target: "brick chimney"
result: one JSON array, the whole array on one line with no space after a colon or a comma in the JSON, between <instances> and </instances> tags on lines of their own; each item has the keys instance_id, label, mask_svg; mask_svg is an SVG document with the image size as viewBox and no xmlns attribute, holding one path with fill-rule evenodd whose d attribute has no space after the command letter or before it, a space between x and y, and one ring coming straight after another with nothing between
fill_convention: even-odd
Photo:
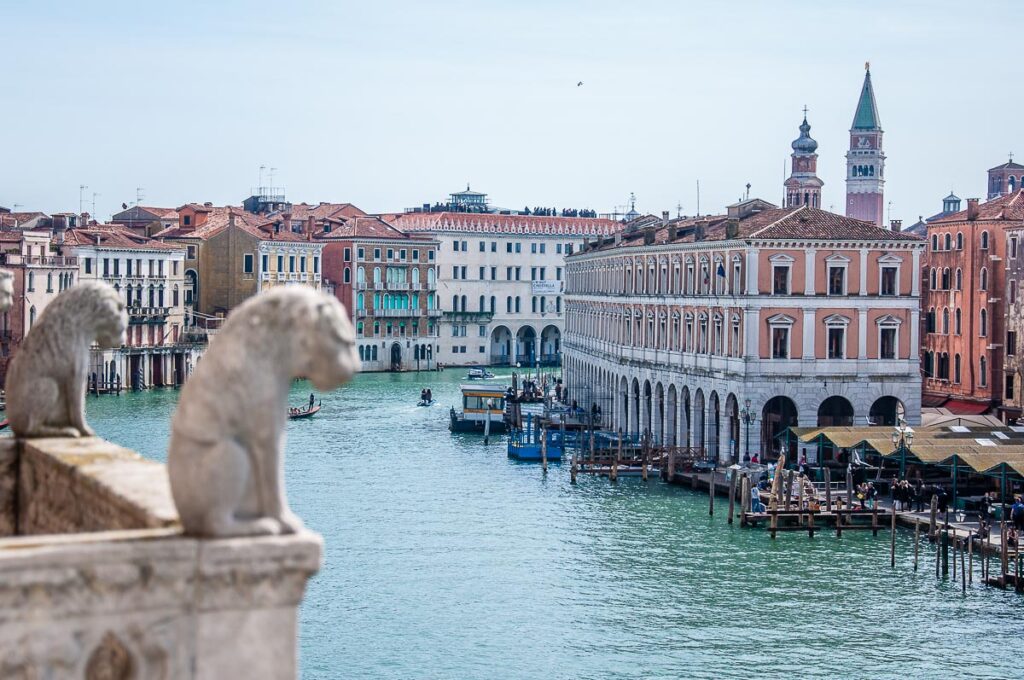
<instances>
[{"instance_id":1,"label":"brick chimney","mask_svg":"<svg viewBox=\"0 0 1024 680\"><path fill-rule=\"evenodd\" d=\"M306 234L313 234L315 230L315 219L313 215L308 215L306 219Z\"/></svg>"},{"instance_id":2,"label":"brick chimney","mask_svg":"<svg viewBox=\"0 0 1024 680\"><path fill-rule=\"evenodd\" d=\"M972 221L977 220L979 213L979 198L967 198L967 220Z\"/></svg>"},{"instance_id":3,"label":"brick chimney","mask_svg":"<svg viewBox=\"0 0 1024 680\"><path fill-rule=\"evenodd\" d=\"M655 240L656 229L654 226L644 227L643 239L644 237L644 244L647 245L653 244Z\"/></svg>"},{"instance_id":4,"label":"brick chimney","mask_svg":"<svg viewBox=\"0 0 1024 680\"><path fill-rule=\"evenodd\" d=\"M669 221L669 215L670 215L669 211L665 210L666 211L662 211L662 223L663 225L668 223Z\"/></svg>"},{"instance_id":5,"label":"brick chimney","mask_svg":"<svg viewBox=\"0 0 1024 680\"><path fill-rule=\"evenodd\" d=\"M291 220L292 216L290 212L286 212L282 214L283 222L283 229L290 233L292 224Z\"/></svg>"},{"instance_id":6,"label":"brick chimney","mask_svg":"<svg viewBox=\"0 0 1024 680\"><path fill-rule=\"evenodd\" d=\"M894 220L890 220L890 227L891 231L898 232L902 231L902 220L896 219L892 219Z\"/></svg>"}]
</instances>

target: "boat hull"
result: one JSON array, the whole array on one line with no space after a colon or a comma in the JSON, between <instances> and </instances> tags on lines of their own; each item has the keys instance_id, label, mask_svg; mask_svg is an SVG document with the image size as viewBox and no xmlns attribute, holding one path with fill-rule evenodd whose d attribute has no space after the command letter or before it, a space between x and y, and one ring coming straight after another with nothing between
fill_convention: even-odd
<instances>
[{"instance_id":1,"label":"boat hull","mask_svg":"<svg viewBox=\"0 0 1024 680\"><path fill-rule=\"evenodd\" d=\"M485 434L485 422L460 419L454 419L450 422L449 429L453 432ZM505 423L500 421L492 421L489 430L490 434L504 434L507 430Z\"/></svg>"}]
</instances>

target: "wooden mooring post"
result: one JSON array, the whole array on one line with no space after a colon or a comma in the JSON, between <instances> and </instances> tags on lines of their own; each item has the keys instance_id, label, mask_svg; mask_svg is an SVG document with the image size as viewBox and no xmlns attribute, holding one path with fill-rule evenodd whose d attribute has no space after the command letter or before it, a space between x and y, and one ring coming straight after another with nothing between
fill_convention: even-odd
<instances>
[{"instance_id":1,"label":"wooden mooring post","mask_svg":"<svg viewBox=\"0 0 1024 680\"><path fill-rule=\"evenodd\" d=\"M667 468L667 477L666 481L670 483L674 482L675 474L675 458L676 454L673 449L668 455Z\"/></svg>"},{"instance_id":2,"label":"wooden mooring post","mask_svg":"<svg viewBox=\"0 0 1024 680\"><path fill-rule=\"evenodd\" d=\"M825 506L826 512L832 512L831 479L830 468L826 467L824 470L825 492L826 501Z\"/></svg>"},{"instance_id":3,"label":"wooden mooring post","mask_svg":"<svg viewBox=\"0 0 1024 680\"><path fill-rule=\"evenodd\" d=\"M955 531L948 539L952 553L952 578L955 584L957 577L957 551L959 543Z\"/></svg>"},{"instance_id":4,"label":"wooden mooring post","mask_svg":"<svg viewBox=\"0 0 1024 680\"><path fill-rule=\"evenodd\" d=\"M747 474L745 472L741 479L741 497L740 508L741 528L746 526L747 509L750 503L751 495L750 480Z\"/></svg>"},{"instance_id":5,"label":"wooden mooring post","mask_svg":"<svg viewBox=\"0 0 1024 680\"><path fill-rule=\"evenodd\" d=\"M918 570L919 553L920 531L920 523L915 520L914 550L914 571L917 572Z\"/></svg>"},{"instance_id":6,"label":"wooden mooring post","mask_svg":"<svg viewBox=\"0 0 1024 680\"><path fill-rule=\"evenodd\" d=\"M541 427L541 472L544 474L548 474L548 429Z\"/></svg>"},{"instance_id":7,"label":"wooden mooring post","mask_svg":"<svg viewBox=\"0 0 1024 680\"><path fill-rule=\"evenodd\" d=\"M891 513L891 528L890 557L891 567L895 568L895 556L896 534L896 514L895 505L894 503Z\"/></svg>"},{"instance_id":8,"label":"wooden mooring post","mask_svg":"<svg viewBox=\"0 0 1024 680\"><path fill-rule=\"evenodd\" d=\"M942 577L946 579L949 575L949 533L948 528L942 530L940 533L940 548L942 563Z\"/></svg>"},{"instance_id":9,"label":"wooden mooring post","mask_svg":"<svg viewBox=\"0 0 1024 680\"><path fill-rule=\"evenodd\" d=\"M960 568L962 587L962 592L966 595L967 583L967 572L965 566L965 550L963 545L961 543L960 550ZM968 541L970 537L968 534Z\"/></svg>"},{"instance_id":10,"label":"wooden mooring post","mask_svg":"<svg viewBox=\"0 0 1024 680\"><path fill-rule=\"evenodd\" d=\"M785 479L786 483L784 509L788 512L791 508L791 502L793 489L794 471L788 469Z\"/></svg>"},{"instance_id":11,"label":"wooden mooring post","mask_svg":"<svg viewBox=\"0 0 1024 680\"><path fill-rule=\"evenodd\" d=\"M1005 520L1001 520L1000 524L1001 542L1001 555L1000 562L1001 570L1000 583L1001 587L1005 587L1006 580L1008 573L1008 549L1007 534Z\"/></svg>"},{"instance_id":12,"label":"wooden mooring post","mask_svg":"<svg viewBox=\"0 0 1024 680\"><path fill-rule=\"evenodd\" d=\"M969 584L973 584L973 534L969 532L968 537L968 574L967 576Z\"/></svg>"},{"instance_id":13,"label":"wooden mooring post","mask_svg":"<svg viewBox=\"0 0 1024 680\"><path fill-rule=\"evenodd\" d=\"M715 472L713 468L709 473L708 481L709 495L709 516L713 516L714 512L715 479Z\"/></svg>"},{"instance_id":14,"label":"wooden mooring post","mask_svg":"<svg viewBox=\"0 0 1024 680\"><path fill-rule=\"evenodd\" d=\"M941 548L938 541L934 541L935 551L935 573L936 579L940 579L940 570Z\"/></svg>"},{"instance_id":15,"label":"wooden mooring post","mask_svg":"<svg viewBox=\"0 0 1024 680\"><path fill-rule=\"evenodd\" d=\"M641 479L646 482L648 479L648 473L649 441L645 435L644 443L641 452Z\"/></svg>"},{"instance_id":16,"label":"wooden mooring post","mask_svg":"<svg viewBox=\"0 0 1024 680\"><path fill-rule=\"evenodd\" d=\"M847 496L846 509L852 509L853 505L853 481L852 468L848 465L846 473L846 484Z\"/></svg>"},{"instance_id":17,"label":"wooden mooring post","mask_svg":"<svg viewBox=\"0 0 1024 680\"><path fill-rule=\"evenodd\" d=\"M572 455L571 465L570 470L570 478L571 484L577 484L578 464L578 454L575 450Z\"/></svg>"},{"instance_id":18,"label":"wooden mooring post","mask_svg":"<svg viewBox=\"0 0 1024 680\"><path fill-rule=\"evenodd\" d=\"M734 510L736 487L736 470L731 470L729 485L729 502L727 520L727 524L733 524Z\"/></svg>"},{"instance_id":19,"label":"wooden mooring post","mask_svg":"<svg viewBox=\"0 0 1024 680\"><path fill-rule=\"evenodd\" d=\"M622 438L623 434L621 428L618 433L618 437L617 452L613 452L611 464L609 472L609 480L612 482L617 482L618 470L618 461L622 454Z\"/></svg>"},{"instance_id":20,"label":"wooden mooring post","mask_svg":"<svg viewBox=\"0 0 1024 680\"><path fill-rule=\"evenodd\" d=\"M878 504L877 499L872 499L872 535L877 536L879 528L878 519Z\"/></svg>"},{"instance_id":21,"label":"wooden mooring post","mask_svg":"<svg viewBox=\"0 0 1024 680\"><path fill-rule=\"evenodd\" d=\"M936 534L938 499L936 495L933 495L930 504L929 535L929 540L934 542L937 538Z\"/></svg>"}]
</instances>

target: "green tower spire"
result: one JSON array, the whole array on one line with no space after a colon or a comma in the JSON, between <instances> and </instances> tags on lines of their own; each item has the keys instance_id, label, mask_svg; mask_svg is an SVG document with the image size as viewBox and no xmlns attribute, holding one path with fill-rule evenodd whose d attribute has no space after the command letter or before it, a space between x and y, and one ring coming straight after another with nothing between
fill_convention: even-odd
<instances>
[{"instance_id":1,"label":"green tower spire","mask_svg":"<svg viewBox=\"0 0 1024 680\"><path fill-rule=\"evenodd\" d=\"M865 68L866 72L861 93L853 122L852 128L856 130L880 130L880 122L872 85L869 67L869 63L865 63Z\"/></svg>"}]
</instances>

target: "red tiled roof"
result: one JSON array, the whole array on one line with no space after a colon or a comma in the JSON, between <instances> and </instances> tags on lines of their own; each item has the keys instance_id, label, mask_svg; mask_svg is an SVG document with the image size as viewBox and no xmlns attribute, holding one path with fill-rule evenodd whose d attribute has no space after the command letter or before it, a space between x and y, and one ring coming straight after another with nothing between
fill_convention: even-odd
<instances>
[{"instance_id":1,"label":"red tiled roof","mask_svg":"<svg viewBox=\"0 0 1024 680\"><path fill-rule=\"evenodd\" d=\"M379 217L375 216L353 217L339 226L326 233L322 231L316 234L316 238L328 240L362 238L385 239L415 239L419 240L428 237L426 235L414 234L407 234L403 232Z\"/></svg>"},{"instance_id":2,"label":"red tiled roof","mask_svg":"<svg viewBox=\"0 0 1024 680\"><path fill-rule=\"evenodd\" d=\"M623 226L620 222L603 218L551 217L528 215L508 215L480 213L437 212L439 213L405 213L394 216L391 220L394 226L403 231L458 231L535 234L586 235L608 235L620 230Z\"/></svg>"},{"instance_id":3,"label":"red tiled roof","mask_svg":"<svg viewBox=\"0 0 1024 680\"><path fill-rule=\"evenodd\" d=\"M703 228L704 234L703 241L780 239L851 240L916 242L924 240L917 235L885 229L871 223L806 206L791 208L770 208L759 211L738 220L736 235L727 240L726 236L730 218L724 215L677 218L662 225L659 219L655 228L653 245L669 243L669 232L672 227L679 233L672 243L694 243L696 228ZM621 243L603 243L600 249L646 246L643 227L623 233Z\"/></svg>"},{"instance_id":4,"label":"red tiled roof","mask_svg":"<svg viewBox=\"0 0 1024 680\"><path fill-rule=\"evenodd\" d=\"M984 203L979 203L977 221L989 221L1004 220L1017 221L1024 220L1024 189L1020 189L1012 193L1004 195ZM929 226L967 221L967 209L935 219L929 222Z\"/></svg>"},{"instance_id":5,"label":"red tiled roof","mask_svg":"<svg viewBox=\"0 0 1024 680\"><path fill-rule=\"evenodd\" d=\"M182 250L182 247L142 236L118 225L104 224L90 226L85 228L71 229L64 232L64 246L83 246L104 247L117 249L148 250L166 251L171 250Z\"/></svg>"},{"instance_id":6,"label":"red tiled roof","mask_svg":"<svg viewBox=\"0 0 1024 680\"><path fill-rule=\"evenodd\" d=\"M173 225L154 234L152 238L167 239L186 238L207 239L219 233L229 225L230 215L234 215L237 225L257 225L265 221L264 217L246 211L240 207L232 206L223 207L203 208L204 211L209 213L204 223L200 226L195 228L187 227L183 228L178 225Z\"/></svg>"},{"instance_id":7,"label":"red tiled roof","mask_svg":"<svg viewBox=\"0 0 1024 680\"><path fill-rule=\"evenodd\" d=\"M292 220L305 220L308 216L312 215L316 221L327 219L343 220L349 218L366 216L366 213L351 203L329 203L323 202L316 205L311 205L304 203L292 204L291 209Z\"/></svg>"},{"instance_id":8,"label":"red tiled roof","mask_svg":"<svg viewBox=\"0 0 1024 680\"><path fill-rule=\"evenodd\" d=\"M179 216L177 210L170 208L165 208L146 206L137 206L139 210L142 210L154 215L160 219L175 219Z\"/></svg>"}]
</instances>

